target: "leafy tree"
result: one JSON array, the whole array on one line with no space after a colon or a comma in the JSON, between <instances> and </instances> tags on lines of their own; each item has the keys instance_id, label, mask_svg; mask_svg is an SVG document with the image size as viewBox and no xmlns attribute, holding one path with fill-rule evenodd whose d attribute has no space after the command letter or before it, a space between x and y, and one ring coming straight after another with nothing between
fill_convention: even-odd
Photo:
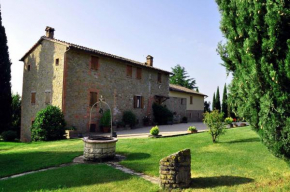
<instances>
[{"instance_id":1,"label":"leafy tree","mask_svg":"<svg viewBox=\"0 0 290 192\"><path fill-rule=\"evenodd\" d=\"M226 84L225 84L223 92L222 107L222 111L224 115L224 119L225 118L229 116L228 114L228 110L227 97L227 88Z\"/></svg>"},{"instance_id":2,"label":"leafy tree","mask_svg":"<svg viewBox=\"0 0 290 192\"><path fill-rule=\"evenodd\" d=\"M15 131L17 134L17 138L20 138L20 134L21 118L21 98L19 94L17 93L12 95L12 123L11 130Z\"/></svg>"},{"instance_id":3,"label":"leafy tree","mask_svg":"<svg viewBox=\"0 0 290 192\"><path fill-rule=\"evenodd\" d=\"M215 93L216 92L214 92L212 104L212 110L215 110L216 105L215 102L216 104L215 98L216 100Z\"/></svg>"},{"instance_id":4,"label":"leafy tree","mask_svg":"<svg viewBox=\"0 0 290 192\"><path fill-rule=\"evenodd\" d=\"M290 7L290 1L268 1L264 0L254 1L222 0L216 0L222 17L220 28L226 40L225 44L219 43L217 50L228 73L232 73L233 79L231 83L228 101L231 105L232 109L236 112L238 116L243 117L249 122L254 129L262 133L262 140L271 151L276 155L290 158L290 72Z\"/></svg>"},{"instance_id":5,"label":"leafy tree","mask_svg":"<svg viewBox=\"0 0 290 192\"><path fill-rule=\"evenodd\" d=\"M188 74L185 69L183 66L182 68L179 64L172 68L172 73L174 74L170 76L170 83L173 84L179 85L190 89L193 89L196 83L197 82L193 79L195 78L189 78Z\"/></svg>"},{"instance_id":6,"label":"leafy tree","mask_svg":"<svg viewBox=\"0 0 290 192\"><path fill-rule=\"evenodd\" d=\"M44 109L39 111L36 116L35 120L32 126L31 131L32 140L35 141L46 141L63 139L64 138L66 122L65 123L64 117L60 109L57 107L49 105Z\"/></svg>"},{"instance_id":7,"label":"leafy tree","mask_svg":"<svg viewBox=\"0 0 290 192\"><path fill-rule=\"evenodd\" d=\"M218 109L216 110L221 111L221 105L220 98L219 87L217 87L217 89L215 101L215 109Z\"/></svg>"},{"instance_id":8,"label":"leafy tree","mask_svg":"<svg viewBox=\"0 0 290 192\"><path fill-rule=\"evenodd\" d=\"M204 112L210 112L211 111L210 108L211 103L207 101L204 101Z\"/></svg>"},{"instance_id":9,"label":"leafy tree","mask_svg":"<svg viewBox=\"0 0 290 192\"><path fill-rule=\"evenodd\" d=\"M209 132L212 138L212 141L215 143L219 137L221 135L225 133L225 126L224 122L223 113L219 113L219 111L218 110L214 110L211 112L206 112L204 115L204 122L207 126L209 128Z\"/></svg>"},{"instance_id":10,"label":"leafy tree","mask_svg":"<svg viewBox=\"0 0 290 192\"><path fill-rule=\"evenodd\" d=\"M10 129L11 125L11 105L12 101L11 92L11 61L10 63L8 48L7 43L7 39L4 26L3 27L2 22L1 9L0 12L0 133L1 133L5 130L6 130Z\"/></svg>"}]
</instances>

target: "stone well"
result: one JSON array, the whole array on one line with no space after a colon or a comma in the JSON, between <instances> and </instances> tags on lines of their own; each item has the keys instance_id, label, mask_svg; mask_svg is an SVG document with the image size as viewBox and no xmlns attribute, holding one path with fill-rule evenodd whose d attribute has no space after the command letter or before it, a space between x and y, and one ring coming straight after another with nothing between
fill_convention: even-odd
<instances>
[{"instance_id":1,"label":"stone well","mask_svg":"<svg viewBox=\"0 0 290 192\"><path fill-rule=\"evenodd\" d=\"M94 137L90 138L87 137L83 138L84 144L84 159L87 161L95 161L107 159L113 159L115 156L116 147L116 143L118 140L118 139L110 137Z\"/></svg>"}]
</instances>

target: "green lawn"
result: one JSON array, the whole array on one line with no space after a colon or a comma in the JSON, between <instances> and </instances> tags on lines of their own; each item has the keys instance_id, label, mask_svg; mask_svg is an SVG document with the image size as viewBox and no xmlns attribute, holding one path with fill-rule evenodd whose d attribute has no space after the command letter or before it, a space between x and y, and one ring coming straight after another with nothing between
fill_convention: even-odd
<instances>
[{"instance_id":1,"label":"green lawn","mask_svg":"<svg viewBox=\"0 0 290 192\"><path fill-rule=\"evenodd\" d=\"M258 135L248 127L227 130L227 133L220 138L219 143L213 144L208 133L202 133L185 136L167 138L151 139L147 138L137 139L120 139L117 144L117 152L127 155L127 159L120 163L127 167L153 176L158 176L158 164L160 159L179 150L190 147L192 155L192 185L189 191L290 191L290 169L288 164L284 161L273 156L259 140ZM21 188L24 192L27 188L32 191L41 189L46 190L56 189L62 187L62 190L70 190L83 191L100 190L102 186L107 190L136 191L134 187L126 189L126 185L121 183L131 182L135 185L140 186L137 191L155 191L157 186L152 184L120 172L104 165L76 165L30 175L4 181L0 181L0 186L11 187L16 190ZM53 142L46 142L26 144L20 143L8 143L0 142L0 177L22 172L64 163L71 162L74 157L82 154L83 146L82 141L78 139L76 140L68 140ZM83 171L88 174L95 174L96 180L87 180L87 177L81 177ZM101 183L98 178L101 172L107 171L111 174L101 176L103 180ZM39 184L36 187L34 183L27 184L30 179ZM117 179L113 183L115 175L123 179ZM54 178L46 183L47 177ZM61 179L56 179L57 175L61 175ZM75 178L78 182L73 182Z\"/></svg>"}]
</instances>

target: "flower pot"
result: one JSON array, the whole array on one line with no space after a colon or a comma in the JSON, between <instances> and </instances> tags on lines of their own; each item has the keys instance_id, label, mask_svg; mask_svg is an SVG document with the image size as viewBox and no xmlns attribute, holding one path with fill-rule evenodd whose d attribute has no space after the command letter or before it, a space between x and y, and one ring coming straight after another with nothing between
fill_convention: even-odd
<instances>
[{"instance_id":1,"label":"flower pot","mask_svg":"<svg viewBox=\"0 0 290 192\"><path fill-rule=\"evenodd\" d=\"M191 133L197 133L197 130L193 130L191 131L189 130L186 132Z\"/></svg>"},{"instance_id":2,"label":"flower pot","mask_svg":"<svg viewBox=\"0 0 290 192\"><path fill-rule=\"evenodd\" d=\"M102 130L103 130L104 133L109 133L110 131L110 127L106 127L104 126Z\"/></svg>"}]
</instances>

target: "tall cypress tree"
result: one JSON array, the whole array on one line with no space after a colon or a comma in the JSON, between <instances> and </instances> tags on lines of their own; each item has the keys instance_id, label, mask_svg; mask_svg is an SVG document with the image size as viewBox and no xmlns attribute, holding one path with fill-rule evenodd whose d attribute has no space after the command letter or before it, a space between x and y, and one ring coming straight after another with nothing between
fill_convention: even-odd
<instances>
[{"instance_id":1,"label":"tall cypress tree","mask_svg":"<svg viewBox=\"0 0 290 192\"><path fill-rule=\"evenodd\" d=\"M216 106L215 101L216 103L215 98L216 100L215 96L215 92L214 91L213 97L212 106L212 110L215 110Z\"/></svg>"},{"instance_id":2,"label":"tall cypress tree","mask_svg":"<svg viewBox=\"0 0 290 192\"><path fill-rule=\"evenodd\" d=\"M290 158L290 72L290 7L290 0L276 1L263 0L255 1L225 0L216 0L221 16L220 28L226 40L225 44L218 44L218 52L227 71L233 75L228 100L230 100L232 110L236 112L238 116L243 117L250 123L253 128L262 133L262 141L277 155Z\"/></svg>"},{"instance_id":3,"label":"tall cypress tree","mask_svg":"<svg viewBox=\"0 0 290 192\"><path fill-rule=\"evenodd\" d=\"M220 98L219 87L217 87L217 89L215 101L215 108L220 111L221 111L221 105Z\"/></svg>"},{"instance_id":4,"label":"tall cypress tree","mask_svg":"<svg viewBox=\"0 0 290 192\"><path fill-rule=\"evenodd\" d=\"M227 88L225 83L223 92L222 107L222 112L224 113L224 117L225 119L228 115L228 110L227 95Z\"/></svg>"},{"instance_id":5,"label":"tall cypress tree","mask_svg":"<svg viewBox=\"0 0 290 192\"><path fill-rule=\"evenodd\" d=\"M11 78L11 63L9 57L7 42L7 38L6 36L5 29L2 24L2 20L1 9L0 12L0 133L1 133L5 130L9 129L11 126L11 105L12 101L11 92L11 82L10 84Z\"/></svg>"}]
</instances>

